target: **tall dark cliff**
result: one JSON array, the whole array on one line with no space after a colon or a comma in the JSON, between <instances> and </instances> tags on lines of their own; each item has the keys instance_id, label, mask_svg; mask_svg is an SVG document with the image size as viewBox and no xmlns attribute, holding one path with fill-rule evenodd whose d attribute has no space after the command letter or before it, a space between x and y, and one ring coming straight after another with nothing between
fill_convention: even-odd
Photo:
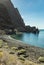
<instances>
[{"instance_id":1,"label":"tall dark cliff","mask_svg":"<svg viewBox=\"0 0 44 65\"><path fill-rule=\"evenodd\" d=\"M14 8L14 7L10 0L1 0L0 3L0 27L7 28L20 28L20 27L24 28L25 26L24 22L17 8ZM20 25L19 26L19 24L20 24Z\"/></svg>"},{"instance_id":2,"label":"tall dark cliff","mask_svg":"<svg viewBox=\"0 0 44 65\"><path fill-rule=\"evenodd\" d=\"M11 1L12 0L0 0L0 29L12 29L13 32L15 28L16 29L19 31L26 32L34 32L34 33L38 32L38 28L37 30L36 27L25 26L24 22L17 8L14 7Z\"/></svg>"}]
</instances>

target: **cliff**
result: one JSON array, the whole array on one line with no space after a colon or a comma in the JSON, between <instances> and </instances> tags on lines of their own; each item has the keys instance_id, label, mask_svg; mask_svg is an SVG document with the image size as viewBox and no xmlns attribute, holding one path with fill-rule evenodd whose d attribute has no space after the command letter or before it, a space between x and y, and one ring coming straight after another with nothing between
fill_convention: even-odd
<instances>
[{"instance_id":1,"label":"cliff","mask_svg":"<svg viewBox=\"0 0 44 65\"><path fill-rule=\"evenodd\" d=\"M30 28L28 28L28 31L26 27L24 22L17 8L14 7L12 3L11 0L0 0L0 29L8 30L8 31L11 29L13 32L16 28L18 31L21 31L21 32L29 32L30 28L32 29L31 27ZM35 28L35 31L36 31L36 28ZM8 30L9 29L9 30ZM31 31L30 32L31 32Z\"/></svg>"},{"instance_id":2,"label":"cliff","mask_svg":"<svg viewBox=\"0 0 44 65\"><path fill-rule=\"evenodd\" d=\"M0 3L0 24L1 26L1 23L3 27L8 26L6 27L13 28L24 27L25 25L21 16L17 8L14 8L14 7L10 0L1 0ZM2 22L3 22L4 23L2 23ZM20 25L19 26L19 24L20 24Z\"/></svg>"}]
</instances>

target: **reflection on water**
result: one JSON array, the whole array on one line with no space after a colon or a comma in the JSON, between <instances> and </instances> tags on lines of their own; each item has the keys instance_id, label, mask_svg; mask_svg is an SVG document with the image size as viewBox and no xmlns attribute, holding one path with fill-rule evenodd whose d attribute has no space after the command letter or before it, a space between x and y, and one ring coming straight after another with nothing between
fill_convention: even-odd
<instances>
[{"instance_id":1,"label":"reflection on water","mask_svg":"<svg viewBox=\"0 0 44 65\"><path fill-rule=\"evenodd\" d=\"M12 35L13 38L17 39L29 44L40 47L44 48L44 31L40 31L40 33L38 34L26 33L24 33L20 35Z\"/></svg>"}]
</instances>

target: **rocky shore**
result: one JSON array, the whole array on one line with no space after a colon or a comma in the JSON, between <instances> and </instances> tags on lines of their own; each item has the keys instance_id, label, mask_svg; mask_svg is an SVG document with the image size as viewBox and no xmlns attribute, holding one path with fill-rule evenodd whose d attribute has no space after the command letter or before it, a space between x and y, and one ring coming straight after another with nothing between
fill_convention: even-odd
<instances>
[{"instance_id":1,"label":"rocky shore","mask_svg":"<svg viewBox=\"0 0 44 65\"><path fill-rule=\"evenodd\" d=\"M1 65L44 65L44 49L42 48L37 47L26 44L21 41L14 39L7 35L0 35L0 59ZM7 60L6 61L6 59L7 59Z\"/></svg>"}]
</instances>

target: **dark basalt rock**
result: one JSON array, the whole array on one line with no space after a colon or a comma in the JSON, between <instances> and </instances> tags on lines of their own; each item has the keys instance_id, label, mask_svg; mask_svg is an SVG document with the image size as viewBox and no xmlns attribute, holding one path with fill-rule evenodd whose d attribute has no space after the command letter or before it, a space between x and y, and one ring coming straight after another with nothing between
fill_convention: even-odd
<instances>
[{"instance_id":1,"label":"dark basalt rock","mask_svg":"<svg viewBox=\"0 0 44 65\"><path fill-rule=\"evenodd\" d=\"M0 0L0 29L4 30L5 31L7 32L5 33L11 34L15 33L14 30L16 29L21 32L26 32L39 33L39 30L35 27L25 26L25 24L22 17L21 16L17 8L14 7L11 1L12 0ZM11 30L13 31L10 31Z\"/></svg>"},{"instance_id":2,"label":"dark basalt rock","mask_svg":"<svg viewBox=\"0 0 44 65\"><path fill-rule=\"evenodd\" d=\"M39 31L38 28L29 26L25 26L25 27L26 30L24 31L34 33L36 34L40 32Z\"/></svg>"}]
</instances>

